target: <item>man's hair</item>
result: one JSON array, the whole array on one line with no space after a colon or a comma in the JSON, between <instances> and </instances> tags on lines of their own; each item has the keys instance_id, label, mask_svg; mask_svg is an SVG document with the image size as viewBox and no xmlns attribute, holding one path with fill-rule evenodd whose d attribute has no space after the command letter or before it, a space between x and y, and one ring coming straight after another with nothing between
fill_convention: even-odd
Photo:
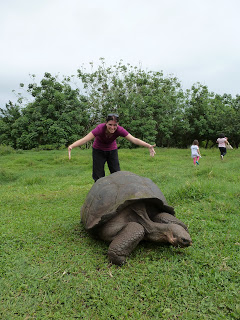
<instances>
[{"instance_id":1,"label":"man's hair","mask_svg":"<svg viewBox=\"0 0 240 320\"><path fill-rule=\"evenodd\" d=\"M114 121L119 122L119 115L114 113L111 113L107 115L106 122L113 120Z\"/></svg>"}]
</instances>

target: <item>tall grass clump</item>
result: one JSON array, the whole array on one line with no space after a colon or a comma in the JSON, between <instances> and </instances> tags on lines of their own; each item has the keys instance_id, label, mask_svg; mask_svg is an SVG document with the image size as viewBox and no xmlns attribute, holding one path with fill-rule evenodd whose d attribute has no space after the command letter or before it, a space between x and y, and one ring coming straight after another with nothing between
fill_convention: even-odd
<instances>
[{"instance_id":1,"label":"tall grass clump","mask_svg":"<svg viewBox=\"0 0 240 320\"><path fill-rule=\"evenodd\" d=\"M15 153L15 151L11 146L1 145L0 146L0 156L3 155Z\"/></svg>"},{"instance_id":2,"label":"tall grass clump","mask_svg":"<svg viewBox=\"0 0 240 320\"><path fill-rule=\"evenodd\" d=\"M157 148L155 158L149 158L148 150L140 148L132 150L119 149L119 155L121 168L152 179L163 192L169 204L174 206L177 217L187 224L193 241L193 246L185 249L176 248L145 242L141 242L122 267L110 264L107 257L108 244L93 238L86 232L80 222L80 209L93 183L91 176L91 150L74 149L70 162L66 150L44 150L0 153L0 213L1 217L0 232L0 318L4 320L19 319L92 319L96 320L117 319L216 320L240 318L239 281L240 241L240 221L239 217L240 197L240 150L230 150L222 162L217 149L201 150L202 156L199 167L193 166L189 150Z\"/></svg>"}]
</instances>

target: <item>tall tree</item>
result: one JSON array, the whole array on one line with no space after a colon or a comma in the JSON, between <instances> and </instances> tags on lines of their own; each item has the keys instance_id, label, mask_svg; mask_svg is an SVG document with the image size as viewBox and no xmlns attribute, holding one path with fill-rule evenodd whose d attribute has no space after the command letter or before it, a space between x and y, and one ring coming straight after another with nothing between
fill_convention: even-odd
<instances>
[{"instance_id":1,"label":"tall tree","mask_svg":"<svg viewBox=\"0 0 240 320\"><path fill-rule=\"evenodd\" d=\"M16 133L14 130L14 125L17 120L21 118L21 108L19 104L13 104L10 100L6 105L6 109L0 108L0 144L4 144L9 145L15 148L17 147L16 142Z\"/></svg>"},{"instance_id":2,"label":"tall tree","mask_svg":"<svg viewBox=\"0 0 240 320\"><path fill-rule=\"evenodd\" d=\"M239 147L240 139L240 95L236 95L236 98L232 100L232 107L226 117L227 126L228 130L227 131L229 134L229 140L230 140L232 144L234 144L237 149Z\"/></svg>"},{"instance_id":3,"label":"tall tree","mask_svg":"<svg viewBox=\"0 0 240 320\"><path fill-rule=\"evenodd\" d=\"M216 132L216 123L214 119L214 110L212 107L212 102L214 98L214 94L209 92L207 86L199 83L193 85L191 89L186 93L188 93L187 106L185 114L188 120L190 129L189 130L189 144L195 139L202 141L205 140L207 145L210 139Z\"/></svg>"},{"instance_id":4,"label":"tall tree","mask_svg":"<svg viewBox=\"0 0 240 320\"><path fill-rule=\"evenodd\" d=\"M16 145L19 148L27 149L44 145L53 144L57 146L66 145L75 140L86 133L89 118L86 98L79 95L79 89L72 89L69 83L71 78L66 77L60 82L56 76L54 77L49 73L45 73L44 77L41 81L39 85L32 83L28 85L28 92L34 97L34 101L28 104L22 111L22 117L18 119L14 125L15 131L17 132Z\"/></svg>"},{"instance_id":5,"label":"tall tree","mask_svg":"<svg viewBox=\"0 0 240 320\"><path fill-rule=\"evenodd\" d=\"M172 77L164 78L162 72L143 71L141 67L134 67L129 64L125 65L121 61L113 66L106 67L104 59L101 59L101 65L94 71L88 72L83 68L78 70L78 78L83 82L84 93L88 98L93 123L103 121L106 114L114 111L119 113L122 125L133 134L141 139L149 141L149 143L156 143L160 146L173 144L172 137L180 114L182 109L183 95L180 84L176 78ZM93 70L93 64L91 66Z\"/></svg>"}]
</instances>

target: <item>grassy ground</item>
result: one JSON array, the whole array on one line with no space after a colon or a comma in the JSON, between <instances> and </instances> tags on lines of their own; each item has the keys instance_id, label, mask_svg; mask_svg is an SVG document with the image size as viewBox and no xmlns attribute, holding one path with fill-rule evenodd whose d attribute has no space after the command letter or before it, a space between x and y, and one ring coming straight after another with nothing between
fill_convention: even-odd
<instances>
[{"instance_id":1,"label":"grassy ground","mask_svg":"<svg viewBox=\"0 0 240 320\"><path fill-rule=\"evenodd\" d=\"M1 153L0 158L0 213L1 217L0 232L0 319L117 319L195 319L240 319L239 271L240 227L239 209L240 203L240 150L231 150L221 162L218 149L201 150L202 156L199 167L193 166L189 150L166 149L157 149L157 156L150 158L146 149L128 150L119 150L121 168L150 178L160 187L169 203L175 207L177 217L187 224L193 241L193 247L182 249L162 247L155 244L142 242L128 259L126 265L119 267L109 264L107 257L107 244L89 237L80 223L80 208L93 182L91 176L91 151L73 149L72 160L68 162L66 150L58 151L25 151L21 153Z\"/></svg>"}]
</instances>

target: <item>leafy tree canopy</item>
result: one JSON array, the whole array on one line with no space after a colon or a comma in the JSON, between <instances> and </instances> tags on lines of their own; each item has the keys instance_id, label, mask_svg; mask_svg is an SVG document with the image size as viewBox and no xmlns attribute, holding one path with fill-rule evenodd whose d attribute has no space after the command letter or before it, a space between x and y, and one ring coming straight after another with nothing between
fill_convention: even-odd
<instances>
[{"instance_id":1,"label":"leafy tree canopy","mask_svg":"<svg viewBox=\"0 0 240 320\"><path fill-rule=\"evenodd\" d=\"M197 83L184 92L178 79L173 76L164 77L163 72L146 71L139 67L123 64L122 60L112 66L107 66L103 57L99 65L95 68L91 61L90 66L91 70L87 71L85 66L77 70L77 76L64 76L60 79L56 76L46 73L38 85L35 80L36 76L32 74L32 82L26 87L22 82L19 87L32 98L28 101L21 93L16 104L9 101L5 108L0 108L0 144L5 144L15 148L28 149L51 145L56 148L67 145L87 134L93 128L99 123L104 122L107 113L116 112L120 115L120 124L126 128L132 135L161 147L187 147L195 138L207 146L213 146L219 133L223 132L237 148L240 140L240 96L233 97L227 94L221 95L209 92L207 86ZM120 139L119 144L124 147L136 147L129 144L125 139Z\"/></svg>"}]
</instances>

